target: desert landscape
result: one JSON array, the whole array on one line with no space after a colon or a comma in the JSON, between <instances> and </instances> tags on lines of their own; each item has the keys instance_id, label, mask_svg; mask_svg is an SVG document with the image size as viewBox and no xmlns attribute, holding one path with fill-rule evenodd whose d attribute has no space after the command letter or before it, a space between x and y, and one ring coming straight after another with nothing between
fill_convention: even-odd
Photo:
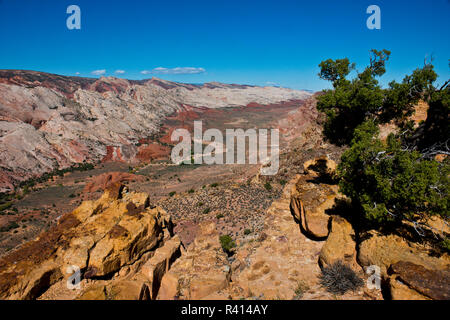
<instances>
[{"instance_id":1,"label":"desert landscape","mask_svg":"<svg viewBox=\"0 0 450 320\"><path fill-rule=\"evenodd\" d=\"M0 295L7 299L261 299L372 299L448 298L448 284L441 281L447 279L448 255L430 256L431 244L410 242L402 236L355 230L346 218L348 204L335 182L322 178L324 174L333 174L344 148L326 142L322 132L324 117L317 109L317 94L284 89L214 84L194 86L153 79L136 83L115 78L81 79L34 72L1 71L2 161L3 191L1 225ZM170 162L171 132L176 128L192 129L194 120L203 119L205 128L278 128L281 133L280 171L274 176L260 176L260 165L216 165L174 164ZM362 286L356 290L339 294L331 292L320 283L321 268L344 261L363 282L369 278L363 267L380 265L383 288L373 289ZM67 289L67 266L77 265L82 271L81 290ZM127 119L126 113L142 113L141 123L124 122L119 129L114 121L120 117ZM42 142L29 148L16 148L18 138L37 139ZM418 278L418 272L427 279L426 285ZM448 233L448 229L441 222L441 232ZM194 102L192 91L201 92Z\"/></svg>"},{"instance_id":2,"label":"desert landscape","mask_svg":"<svg viewBox=\"0 0 450 320\"><path fill-rule=\"evenodd\" d=\"M402 317L415 312L411 300L433 301L433 308L417 303L418 309L429 313L439 301L450 301L450 62L448 55L449 1L379 1L375 4L350 1L117 1L0 1L0 154L0 304L12 306L15 315L32 309L21 305L62 307L62 311L37 311L33 314L90 316L89 306L106 318L106 311L135 314L139 308L152 317L160 311L166 319L237 318L283 318L310 305L314 314L323 310L362 316L348 307L361 304L363 312L382 315L380 305L398 306Z\"/></svg>"}]
</instances>

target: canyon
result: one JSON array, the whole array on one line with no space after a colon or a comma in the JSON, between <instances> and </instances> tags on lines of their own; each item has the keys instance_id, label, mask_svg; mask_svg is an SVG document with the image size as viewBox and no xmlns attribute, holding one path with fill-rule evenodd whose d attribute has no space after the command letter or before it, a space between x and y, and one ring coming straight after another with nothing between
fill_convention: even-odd
<instances>
[{"instance_id":1,"label":"canyon","mask_svg":"<svg viewBox=\"0 0 450 320\"><path fill-rule=\"evenodd\" d=\"M151 137L159 132L164 121L169 115L194 113L198 110L206 112L227 108L248 106L252 107L297 101L307 98L310 94L306 92L274 87L260 87L214 83L196 85L176 83L154 78L148 80L134 81L109 77L97 79L69 77L30 71L0 70L0 192L12 191L19 183L59 168L66 168L75 163L96 163L110 159L119 161L136 162L149 160L156 154L167 152L163 145L151 143Z\"/></svg>"},{"instance_id":2,"label":"canyon","mask_svg":"<svg viewBox=\"0 0 450 320\"><path fill-rule=\"evenodd\" d=\"M450 299L450 256L398 234L384 234L375 230L361 230L352 221L348 199L340 193L336 182L331 179L344 149L328 143L322 135L323 115L316 110L316 94L282 88L210 83L199 85L176 83L154 78L137 81L114 78L93 79L61 76L29 71L2 70L0 74L0 187L6 198L0 221L0 299L78 300L95 300L250 299L336 299L349 300L412 299ZM238 129L277 128L280 132L280 156L278 173L271 176L260 175L261 164L210 165L202 164L172 164L169 159L171 148L176 144L169 139L173 131L182 128L192 132L197 120L202 120L205 128ZM373 288L366 285L341 295L330 292L320 283L322 269L339 261L348 266L366 283L369 279L368 269L376 264L380 269L381 288ZM81 272L80 289L68 288L69 266L76 266ZM225 250L221 240L224 235L230 236L234 245ZM448 226L436 221L436 229L448 234ZM47 179L38 179L48 173Z\"/></svg>"}]
</instances>

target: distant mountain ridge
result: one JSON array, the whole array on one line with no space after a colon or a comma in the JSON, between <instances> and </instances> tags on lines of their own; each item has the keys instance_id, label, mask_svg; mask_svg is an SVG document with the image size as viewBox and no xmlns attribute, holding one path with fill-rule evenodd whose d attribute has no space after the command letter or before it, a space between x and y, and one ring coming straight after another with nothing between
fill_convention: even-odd
<instances>
[{"instance_id":1,"label":"distant mountain ridge","mask_svg":"<svg viewBox=\"0 0 450 320\"><path fill-rule=\"evenodd\" d=\"M253 85L227 84L216 82L211 82L199 84L195 84L176 82L161 79L154 77L148 79L136 80L131 80L122 78L112 77L112 76L96 78L73 76L66 76L44 72L24 70L10 70L0 70L0 83L20 85L31 86L43 86L61 91L64 94L72 94L78 89L87 89L99 82L109 83L114 82L114 79L121 80L126 80L131 85L143 85L147 83L158 85L165 89L169 89L179 87L183 87L190 90L201 88L241 88L258 87Z\"/></svg>"}]
</instances>

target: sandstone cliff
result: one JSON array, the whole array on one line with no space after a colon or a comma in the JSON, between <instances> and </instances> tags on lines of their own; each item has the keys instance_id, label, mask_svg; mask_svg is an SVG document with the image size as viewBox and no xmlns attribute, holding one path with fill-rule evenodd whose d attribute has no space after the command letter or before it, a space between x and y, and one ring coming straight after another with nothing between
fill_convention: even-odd
<instances>
[{"instance_id":1,"label":"sandstone cliff","mask_svg":"<svg viewBox=\"0 0 450 320\"><path fill-rule=\"evenodd\" d=\"M0 260L0 299L35 299L44 294L51 297L54 292L53 287L66 289L62 296L71 295L66 286L67 281L76 269L80 270L83 281L82 286L92 287L102 281L113 279L118 273L132 275L132 270L139 269L152 258L155 265L145 264L148 269L146 278L134 284L134 287L139 286L136 290L151 294L149 290L160 272L158 263L166 263L173 256L179 255L180 241L173 236L171 219L161 208L151 206L147 194L129 192L123 185L115 184L105 191L102 197L95 201L87 201L71 213L64 215L56 226L45 232L37 239L24 245ZM158 255L162 250L167 250L162 259Z\"/></svg>"}]
</instances>

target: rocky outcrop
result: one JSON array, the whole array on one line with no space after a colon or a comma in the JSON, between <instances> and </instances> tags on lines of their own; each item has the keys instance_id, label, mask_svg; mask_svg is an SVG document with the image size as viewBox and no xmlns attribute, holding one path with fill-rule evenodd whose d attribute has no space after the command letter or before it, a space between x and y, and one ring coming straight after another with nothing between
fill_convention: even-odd
<instances>
[{"instance_id":1,"label":"rocky outcrop","mask_svg":"<svg viewBox=\"0 0 450 320\"><path fill-rule=\"evenodd\" d=\"M302 233L291 212L291 198L303 176L298 175L285 186L281 198L273 203L267 213L264 223L264 227L261 235L257 240L242 244L237 250L236 256L232 266L232 281L226 293L234 299L333 299L332 295L320 285L319 278L321 271L318 261L320 252L324 242L311 240ZM345 299L363 299L363 292L349 292L339 298Z\"/></svg>"},{"instance_id":2,"label":"rocky outcrop","mask_svg":"<svg viewBox=\"0 0 450 320\"><path fill-rule=\"evenodd\" d=\"M108 172L95 177L91 178L84 188L83 193L93 193L100 190L103 191L117 183L122 183L128 181L141 181L145 178L141 175L137 175L129 173L121 172Z\"/></svg>"},{"instance_id":3,"label":"rocky outcrop","mask_svg":"<svg viewBox=\"0 0 450 320\"><path fill-rule=\"evenodd\" d=\"M431 270L422 266L409 262L401 261L391 265L388 271L389 275L389 285L391 297L396 300L426 300L430 299L437 300L450 300L450 267L445 270Z\"/></svg>"},{"instance_id":4,"label":"rocky outcrop","mask_svg":"<svg viewBox=\"0 0 450 320\"><path fill-rule=\"evenodd\" d=\"M409 242L404 238L394 234L384 235L379 232L373 230L361 236L362 239L359 245L358 256L358 260L361 265L365 267L373 265L380 267L382 277L387 278L387 271L391 265L401 261L413 263L433 270L442 270L447 269L450 265L450 258L447 253L440 256L434 256L430 254L430 250L423 246Z\"/></svg>"},{"instance_id":5,"label":"rocky outcrop","mask_svg":"<svg viewBox=\"0 0 450 320\"><path fill-rule=\"evenodd\" d=\"M219 240L219 236L214 222L202 224L195 240L187 249L186 253L174 263L169 271L163 276L158 296L158 300L187 299L195 300L204 299L209 299L211 295L227 288L230 280L231 271L227 256L222 249Z\"/></svg>"},{"instance_id":6,"label":"rocky outcrop","mask_svg":"<svg viewBox=\"0 0 450 320\"><path fill-rule=\"evenodd\" d=\"M343 218L338 216L333 216L332 220L330 233L326 241L321 250L319 258L319 262L322 267L325 267L339 261L339 260L353 269L358 272L362 271L356 260L356 249L355 232L349 222Z\"/></svg>"},{"instance_id":7,"label":"rocky outcrop","mask_svg":"<svg viewBox=\"0 0 450 320\"><path fill-rule=\"evenodd\" d=\"M239 249L236 260L233 264L233 293L245 298L276 299L294 299L299 282L304 282L306 287L312 288L317 285L317 278L312 276L320 273L320 269L317 263L318 254L321 247L321 242L311 241L302 234L290 211L291 192L300 176L286 185L281 199L274 202L268 211L264 223L263 236L255 243L250 243Z\"/></svg>"},{"instance_id":8,"label":"rocky outcrop","mask_svg":"<svg viewBox=\"0 0 450 320\"><path fill-rule=\"evenodd\" d=\"M177 235L166 241L163 246L155 250L150 258L144 257L139 262L124 270L120 270L115 278L109 281L95 281L95 283L88 286L76 299L81 300L155 300L159 291L162 278L169 269L174 261L181 255L181 242Z\"/></svg>"},{"instance_id":9,"label":"rocky outcrop","mask_svg":"<svg viewBox=\"0 0 450 320\"><path fill-rule=\"evenodd\" d=\"M292 193L291 200L291 209L295 217L299 222L303 232L308 236L316 240L323 240L328 236L330 217L325 211L332 208L335 204L335 200L338 196L338 186L330 183L330 178L334 173L336 166L334 161L322 157L320 158L306 161L304 165L304 170L306 174L300 177Z\"/></svg>"},{"instance_id":10,"label":"rocky outcrop","mask_svg":"<svg viewBox=\"0 0 450 320\"><path fill-rule=\"evenodd\" d=\"M144 264L141 270L141 273L144 274L152 285L151 288L151 298L156 299L159 292L162 280L164 275L168 272L175 260L181 256L181 248L182 250L181 242L178 236L176 236L168 241L163 247L156 250L155 255Z\"/></svg>"},{"instance_id":11,"label":"rocky outcrop","mask_svg":"<svg viewBox=\"0 0 450 320\"><path fill-rule=\"evenodd\" d=\"M123 185L116 184L105 191L102 197L95 201L86 201L71 213L64 215L56 226L44 233L36 240L28 243L0 260L0 299L34 299L39 297L58 282L65 282L70 275L67 271L69 267L79 268L84 280L94 282L112 278L116 274L132 267L136 268L154 255L156 250L172 238L172 225L170 217L160 208L150 206L147 194L130 192ZM168 252L168 256L174 256L176 241Z\"/></svg>"}]
</instances>

